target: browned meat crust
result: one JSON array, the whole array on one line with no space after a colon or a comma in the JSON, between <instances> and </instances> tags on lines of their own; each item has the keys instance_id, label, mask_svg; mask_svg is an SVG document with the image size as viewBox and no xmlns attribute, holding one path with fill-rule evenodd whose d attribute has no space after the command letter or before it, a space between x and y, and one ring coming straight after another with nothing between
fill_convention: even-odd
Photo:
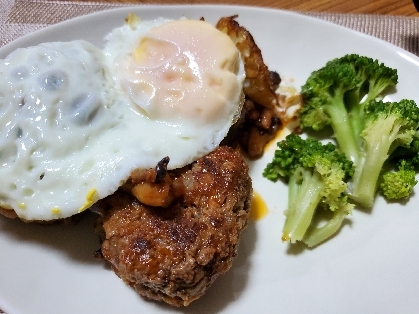
<instances>
[{"instance_id":1,"label":"browned meat crust","mask_svg":"<svg viewBox=\"0 0 419 314\"><path fill-rule=\"evenodd\" d=\"M12 209L11 209L0 207L0 214L8 218L14 219L19 217L17 215L16 212Z\"/></svg>"},{"instance_id":2,"label":"browned meat crust","mask_svg":"<svg viewBox=\"0 0 419 314\"><path fill-rule=\"evenodd\" d=\"M251 191L251 181L246 163L238 152L230 148L223 146L194 163L191 168L173 179L177 197L168 208L145 206L129 193L120 191L99 203L103 211L101 224L104 239L101 250L103 257L110 262L116 274L139 293L143 297L166 302L175 306L185 306L200 297L217 277L229 269L236 254L240 236L248 221Z\"/></svg>"}]
</instances>

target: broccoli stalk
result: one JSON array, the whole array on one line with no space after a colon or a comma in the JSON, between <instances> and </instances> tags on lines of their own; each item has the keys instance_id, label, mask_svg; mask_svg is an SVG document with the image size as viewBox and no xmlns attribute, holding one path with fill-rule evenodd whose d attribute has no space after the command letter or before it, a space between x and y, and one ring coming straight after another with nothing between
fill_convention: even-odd
<instances>
[{"instance_id":1,"label":"broccoli stalk","mask_svg":"<svg viewBox=\"0 0 419 314\"><path fill-rule=\"evenodd\" d=\"M378 182L384 163L395 148L400 145L408 146L412 138L412 132L417 129L418 121L417 107L413 102L403 101L398 105L393 104L388 107L383 102L375 101L387 89L395 86L398 80L397 71L386 66L378 61L367 57L351 54L328 62L324 67L312 73L302 88L303 105L300 111L300 121L303 129L310 128L316 131L330 125L340 150L345 153L346 157L354 162L355 173L348 190L349 197L364 207L372 207Z\"/></svg>"},{"instance_id":2,"label":"broccoli stalk","mask_svg":"<svg viewBox=\"0 0 419 314\"><path fill-rule=\"evenodd\" d=\"M286 221L283 230L282 240L294 243L303 239L304 235L311 223L311 221L316 209L322 198L322 193L325 188L326 184L319 173L316 171L307 170L301 167L295 170L294 175L291 176L289 182L288 205L286 213Z\"/></svg>"},{"instance_id":3,"label":"broccoli stalk","mask_svg":"<svg viewBox=\"0 0 419 314\"><path fill-rule=\"evenodd\" d=\"M282 240L294 243L298 241L304 242L311 247L319 244L334 234L339 228L343 220L353 207L348 201L344 192L347 187L346 182L353 174L354 170L351 162L330 143L324 145L315 139L303 139L297 135L289 134L285 140L277 143L278 148L275 152L273 159L264 169L263 176L273 181L283 178L288 181L288 206L285 212L286 220L283 229ZM333 212L334 216L321 227L317 228L312 222L318 208L323 208Z\"/></svg>"}]
</instances>

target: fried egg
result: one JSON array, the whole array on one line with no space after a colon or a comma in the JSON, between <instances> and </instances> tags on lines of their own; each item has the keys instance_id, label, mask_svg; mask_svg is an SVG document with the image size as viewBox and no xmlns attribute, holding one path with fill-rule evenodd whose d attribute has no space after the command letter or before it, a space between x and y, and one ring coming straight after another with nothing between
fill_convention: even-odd
<instances>
[{"instance_id":1,"label":"fried egg","mask_svg":"<svg viewBox=\"0 0 419 314\"><path fill-rule=\"evenodd\" d=\"M171 21L164 19L143 22L132 15L126 24L112 31L106 38L106 48L100 49L85 41L55 42L16 50L0 62L1 79L0 84L0 207L12 210L23 220L50 220L68 217L84 211L98 200L111 194L125 182L134 169L154 167L163 157L170 156L169 168L177 168L191 163L216 148L237 118L241 109L244 72L238 50L228 36L220 32L207 22L184 19Z\"/></svg>"}]
</instances>

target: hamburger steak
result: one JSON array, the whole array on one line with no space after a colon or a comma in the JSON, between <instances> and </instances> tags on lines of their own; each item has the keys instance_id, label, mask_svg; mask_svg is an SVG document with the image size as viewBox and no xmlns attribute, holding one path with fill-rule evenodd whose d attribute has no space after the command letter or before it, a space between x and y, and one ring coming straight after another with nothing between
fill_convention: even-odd
<instances>
[{"instance_id":1,"label":"hamburger steak","mask_svg":"<svg viewBox=\"0 0 419 314\"><path fill-rule=\"evenodd\" d=\"M201 296L217 277L229 269L237 252L239 238L248 221L252 188L247 165L238 151L225 146L221 146L208 155L200 159L182 172L168 173L174 197L169 206L159 207L145 205L130 193L122 189L100 202L99 206L102 214L98 224L102 238L101 254L111 265L116 274L142 296L150 299L163 301L175 306L186 306Z\"/></svg>"}]
</instances>

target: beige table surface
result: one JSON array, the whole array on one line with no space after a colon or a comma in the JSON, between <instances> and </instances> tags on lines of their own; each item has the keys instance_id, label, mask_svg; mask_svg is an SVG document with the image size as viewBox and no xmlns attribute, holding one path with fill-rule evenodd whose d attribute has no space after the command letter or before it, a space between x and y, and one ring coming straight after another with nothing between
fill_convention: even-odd
<instances>
[{"instance_id":1,"label":"beige table surface","mask_svg":"<svg viewBox=\"0 0 419 314\"><path fill-rule=\"evenodd\" d=\"M203 3L217 4L250 5L306 12L348 13L357 14L373 14L390 15L413 16L419 17L419 14L416 10L411 0L354 0L350 1L346 0L232 0L228 1L222 0L178 0L174 1L164 0L102 0L102 2L112 3L133 4L205 4Z\"/></svg>"}]
</instances>

